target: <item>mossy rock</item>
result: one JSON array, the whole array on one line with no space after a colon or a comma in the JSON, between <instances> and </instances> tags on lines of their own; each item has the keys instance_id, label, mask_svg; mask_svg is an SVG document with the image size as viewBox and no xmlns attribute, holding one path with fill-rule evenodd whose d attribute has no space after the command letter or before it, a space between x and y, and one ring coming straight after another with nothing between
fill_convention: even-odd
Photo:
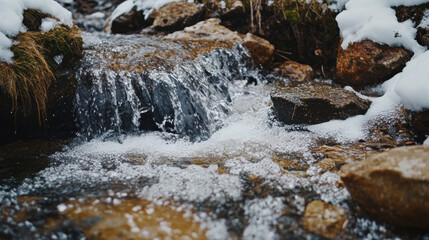
<instances>
[{"instance_id":1,"label":"mossy rock","mask_svg":"<svg viewBox=\"0 0 429 240\"><path fill-rule=\"evenodd\" d=\"M63 71L70 68L72 63L82 57L83 44L79 28L75 26L71 27L64 25L60 25L47 32L40 32L40 26L43 18L53 17L36 10L29 9L24 11L24 18L23 23L27 28L29 32L21 33L14 38L17 43L10 48L14 54L13 63L0 62L0 96L2 99L2 103L0 107L0 115L15 118L16 121L5 121L9 123L18 122L24 122L24 125L32 125L32 122L36 122L41 126L45 125L46 119L48 97L55 94L49 92L51 84L59 75ZM62 62L55 61L55 56L62 56ZM15 126L4 126L2 127L18 128L15 123ZM15 114L6 114L11 112Z\"/></svg>"}]
</instances>

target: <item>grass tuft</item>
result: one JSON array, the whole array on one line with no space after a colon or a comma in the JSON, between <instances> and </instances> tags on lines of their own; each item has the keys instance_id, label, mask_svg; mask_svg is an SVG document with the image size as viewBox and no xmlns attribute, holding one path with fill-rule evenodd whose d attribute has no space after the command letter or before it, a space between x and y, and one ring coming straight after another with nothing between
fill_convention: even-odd
<instances>
[{"instance_id":1,"label":"grass tuft","mask_svg":"<svg viewBox=\"0 0 429 240\"><path fill-rule=\"evenodd\" d=\"M50 16L31 9L24 12L24 18L23 22L29 31L18 35L13 39L19 43L12 46L11 50L14 54L13 63L0 62L0 91L3 92L11 103L12 110L15 111L22 109L24 113L29 114L36 111L40 125L45 122L47 108L46 104L49 93L48 90L51 82L55 80L56 73L59 68L78 59L82 56L82 40L80 36L80 30L75 26L71 28L67 26L63 25L58 26L49 32L43 33L39 30L42 19ZM55 63L54 56L63 55L63 63L59 64Z\"/></svg>"}]
</instances>

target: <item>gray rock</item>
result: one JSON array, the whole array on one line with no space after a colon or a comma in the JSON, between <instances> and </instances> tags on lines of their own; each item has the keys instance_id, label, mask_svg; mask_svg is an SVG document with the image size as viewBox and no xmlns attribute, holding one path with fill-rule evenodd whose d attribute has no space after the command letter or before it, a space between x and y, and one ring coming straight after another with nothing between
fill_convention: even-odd
<instances>
[{"instance_id":1,"label":"gray rock","mask_svg":"<svg viewBox=\"0 0 429 240\"><path fill-rule=\"evenodd\" d=\"M328 121L334 119L345 119L355 115L364 114L370 106L370 102L359 97L354 93L341 88L319 83L306 83L293 86L277 87L271 94L271 99L273 103L274 113L278 120L288 124L315 124Z\"/></svg>"}]
</instances>

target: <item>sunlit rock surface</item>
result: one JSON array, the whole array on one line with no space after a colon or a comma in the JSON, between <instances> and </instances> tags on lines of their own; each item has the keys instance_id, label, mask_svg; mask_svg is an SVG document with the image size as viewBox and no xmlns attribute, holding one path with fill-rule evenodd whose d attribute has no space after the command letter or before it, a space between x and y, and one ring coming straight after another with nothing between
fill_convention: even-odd
<instances>
[{"instance_id":1,"label":"sunlit rock surface","mask_svg":"<svg viewBox=\"0 0 429 240\"><path fill-rule=\"evenodd\" d=\"M428 228L429 226L426 220L429 213L429 146L416 146L412 147L397 148L384 153L380 153L362 161L348 164L341 168L341 177L350 193L353 199L369 212L388 222L403 226L412 227Z\"/></svg>"},{"instance_id":2,"label":"sunlit rock surface","mask_svg":"<svg viewBox=\"0 0 429 240\"><path fill-rule=\"evenodd\" d=\"M412 53L400 47L391 47L387 45L383 45L367 40L351 44L345 49L341 47L338 48L337 64L336 63L337 74L343 84L351 86L360 89L368 86L372 86L386 81L402 70L407 62L411 59Z\"/></svg>"}]
</instances>

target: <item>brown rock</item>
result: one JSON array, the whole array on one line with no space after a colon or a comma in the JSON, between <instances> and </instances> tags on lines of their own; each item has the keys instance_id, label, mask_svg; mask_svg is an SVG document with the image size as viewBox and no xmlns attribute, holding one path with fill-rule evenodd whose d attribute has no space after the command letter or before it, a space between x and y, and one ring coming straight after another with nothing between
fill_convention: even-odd
<instances>
[{"instance_id":1,"label":"brown rock","mask_svg":"<svg viewBox=\"0 0 429 240\"><path fill-rule=\"evenodd\" d=\"M199 41L203 40L214 41L224 41L236 43L243 41L241 37L237 32L234 32L225 27L220 24L220 19L214 18L213 18L200 22L192 26L186 28L182 31L178 31L170 34L163 38L168 39L186 41Z\"/></svg>"},{"instance_id":2,"label":"brown rock","mask_svg":"<svg viewBox=\"0 0 429 240\"><path fill-rule=\"evenodd\" d=\"M277 119L287 124L315 124L328 121L334 119L345 119L351 116L365 113L369 109L370 102L360 98L354 93L341 88L319 83L306 83L295 86L277 87L271 94L271 99L273 103L274 112Z\"/></svg>"},{"instance_id":3,"label":"brown rock","mask_svg":"<svg viewBox=\"0 0 429 240\"><path fill-rule=\"evenodd\" d=\"M344 165L341 169L340 175L351 195L352 199L359 204L370 213L388 222L401 226L423 228L429 228L429 146L415 146L411 147L406 147L396 148L387 152L374 155L365 160Z\"/></svg>"},{"instance_id":4,"label":"brown rock","mask_svg":"<svg viewBox=\"0 0 429 240\"><path fill-rule=\"evenodd\" d=\"M343 208L325 203L321 201L314 201L309 203L306 207L304 214L303 221L303 227L309 231L314 232L327 238L334 238L341 234L343 230L343 226L346 224L347 218L347 212Z\"/></svg>"},{"instance_id":5,"label":"brown rock","mask_svg":"<svg viewBox=\"0 0 429 240\"><path fill-rule=\"evenodd\" d=\"M186 41L201 41L228 42L234 44L241 43L248 49L251 54L255 64L263 64L267 62L271 57L274 51L274 46L267 41L261 38L249 33L243 37L239 34L230 30L224 26L220 25L220 19L212 18L207 20L200 22L192 26L186 28L182 31L178 31L173 33L166 36L165 35L165 39L177 40Z\"/></svg>"},{"instance_id":6,"label":"brown rock","mask_svg":"<svg viewBox=\"0 0 429 240\"><path fill-rule=\"evenodd\" d=\"M150 26L153 22L153 18L149 17L150 18L146 19L145 18L142 11L138 11L136 6L128 13L126 13L112 20L110 27L109 26L109 21L105 28L106 33L107 32L111 31L111 33L128 34L137 32L146 27Z\"/></svg>"},{"instance_id":7,"label":"brown rock","mask_svg":"<svg viewBox=\"0 0 429 240\"><path fill-rule=\"evenodd\" d=\"M416 112L412 113L412 126L414 130L418 135L423 136L429 135L429 110L425 110L421 112Z\"/></svg>"},{"instance_id":8,"label":"brown rock","mask_svg":"<svg viewBox=\"0 0 429 240\"><path fill-rule=\"evenodd\" d=\"M312 80L314 73L312 67L308 65L302 64L292 61L285 61L274 74L279 75L285 77L301 82L308 81Z\"/></svg>"},{"instance_id":9,"label":"brown rock","mask_svg":"<svg viewBox=\"0 0 429 240\"><path fill-rule=\"evenodd\" d=\"M318 162L319 167L320 167L322 172L326 172L331 170L335 168L336 167L336 163L333 159L329 158L326 158Z\"/></svg>"},{"instance_id":10,"label":"brown rock","mask_svg":"<svg viewBox=\"0 0 429 240\"><path fill-rule=\"evenodd\" d=\"M197 7L194 3L184 2L172 2L162 7L158 12L153 24L154 27L162 29L175 30L179 30L185 27L190 26L198 22L202 13L202 9Z\"/></svg>"},{"instance_id":11,"label":"brown rock","mask_svg":"<svg viewBox=\"0 0 429 240\"><path fill-rule=\"evenodd\" d=\"M243 45L248 49L251 54L255 64L260 65L258 64L263 64L267 63L270 59L274 52L274 46L264 39L256 36L250 33L247 33L243 40Z\"/></svg>"},{"instance_id":12,"label":"brown rock","mask_svg":"<svg viewBox=\"0 0 429 240\"><path fill-rule=\"evenodd\" d=\"M341 47L338 48L337 65L337 74L343 84L351 86L360 89L366 86L377 84L387 80L403 69L405 65L412 57L412 53L402 48L396 47L391 47L387 45L381 45L369 40L365 40L360 42L349 44L346 50Z\"/></svg>"}]
</instances>

